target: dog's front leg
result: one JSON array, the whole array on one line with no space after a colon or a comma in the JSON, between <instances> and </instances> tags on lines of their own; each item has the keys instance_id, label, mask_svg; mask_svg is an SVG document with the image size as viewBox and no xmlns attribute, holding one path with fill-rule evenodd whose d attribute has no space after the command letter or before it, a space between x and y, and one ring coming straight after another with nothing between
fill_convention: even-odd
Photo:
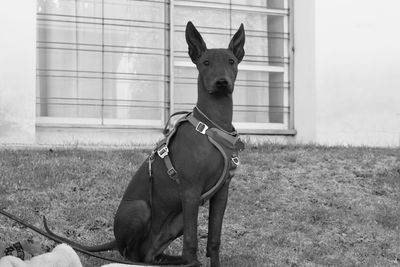
<instances>
[{"instance_id":1,"label":"dog's front leg","mask_svg":"<svg viewBox=\"0 0 400 267\"><path fill-rule=\"evenodd\" d=\"M210 199L209 216L208 232L207 249L207 257L210 257L211 267L220 267L219 252L221 235L221 231L223 219L224 214L227 202L228 196L229 183L225 183L225 185Z\"/></svg>"},{"instance_id":2,"label":"dog's front leg","mask_svg":"<svg viewBox=\"0 0 400 267\"><path fill-rule=\"evenodd\" d=\"M182 199L183 219L184 224L183 239L183 250L182 254L183 260L189 263L198 264L199 267L200 264L197 258L198 241L197 238L198 212L199 210L201 191L197 188L193 190L188 190L184 191L181 195Z\"/></svg>"}]
</instances>

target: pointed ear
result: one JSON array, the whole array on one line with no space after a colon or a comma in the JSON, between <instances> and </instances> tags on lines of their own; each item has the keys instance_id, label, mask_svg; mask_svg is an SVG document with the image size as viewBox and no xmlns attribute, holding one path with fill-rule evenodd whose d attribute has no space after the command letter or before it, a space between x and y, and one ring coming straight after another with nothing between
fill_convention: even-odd
<instances>
[{"instance_id":1,"label":"pointed ear","mask_svg":"<svg viewBox=\"0 0 400 267\"><path fill-rule=\"evenodd\" d=\"M240 62L241 62L245 54L244 48L245 38L245 33L243 24L241 24L238 30L233 37L229 45L229 49L231 50L238 60Z\"/></svg>"},{"instance_id":2,"label":"pointed ear","mask_svg":"<svg viewBox=\"0 0 400 267\"><path fill-rule=\"evenodd\" d=\"M187 24L186 29L186 34L185 32L186 37L186 41L188 45L188 52L190 57L192 61L196 64L197 60L207 49L206 45L202 37L195 27L190 20Z\"/></svg>"}]
</instances>

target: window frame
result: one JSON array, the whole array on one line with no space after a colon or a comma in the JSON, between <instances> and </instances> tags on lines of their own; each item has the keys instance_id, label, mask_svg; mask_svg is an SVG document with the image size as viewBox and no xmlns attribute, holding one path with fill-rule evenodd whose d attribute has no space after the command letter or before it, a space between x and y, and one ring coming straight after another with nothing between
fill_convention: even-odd
<instances>
[{"instance_id":1,"label":"window frame","mask_svg":"<svg viewBox=\"0 0 400 267\"><path fill-rule=\"evenodd\" d=\"M161 98L165 99L169 99L169 103L165 102L161 112L162 114L160 120L134 119L112 119L104 118L103 111L100 118L77 118L36 116L36 125L42 127L51 126L71 128L76 127L114 128L145 129L162 129L167 118L176 110L174 101L175 89L175 83L174 71L175 67L196 67L189 61L175 60L174 45L174 33L176 28L174 24L174 11L175 7L180 6L198 8L207 8L226 9L226 4L209 2L189 2L181 0L171 0L168 2L154 1L158 3L164 3L166 11L166 24L169 24L169 32L167 29L165 34L168 38L165 43L165 50L169 51L164 55L166 63L165 75L169 76L164 82L164 89ZM288 114L284 114L284 123L267 123L233 122L238 131L243 134L278 135L295 135L296 131L294 127L294 114L293 110L294 106L293 80L294 62L294 25L293 0L283 0L285 4L284 9L270 9L248 6L244 6L230 5L230 9L235 10L266 13L264 14L269 15L284 16L284 28L283 32L287 32L289 37L284 40L284 57L289 59L288 63L283 64L283 66L266 66L254 65L243 63L239 65L239 70L259 71L268 73L272 72L283 73L283 82L288 84L287 88L283 88L284 92L283 106L287 108Z\"/></svg>"},{"instance_id":2,"label":"window frame","mask_svg":"<svg viewBox=\"0 0 400 267\"><path fill-rule=\"evenodd\" d=\"M294 128L294 123L293 106L294 102L293 85L294 55L293 14L293 0L284 0L284 9L270 9L254 7L247 7L225 4L221 3L205 2L198 3L181 0L171 0L170 3L170 76L170 85L169 99L173 100L175 94L174 89L174 67L195 67L195 65L188 60L174 60L174 36L175 28L173 19L175 6L199 8L214 8L226 10L228 5L232 10L258 12L268 15L274 15L286 17L284 20L284 27L283 31L288 33L289 38L284 40L284 58L289 58L289 62L283 66L264 66L241 63L237 69L241 70L260 71L270 73L282 73L284 82L288 84L288 88L283 88L284 92L284 103L288 108L288 114L283 116L285 123L261 123L239 122L233 122L236 128L240 133L251 134L293 135L297 133ZM175 110L174 101L170 101L170 108L172 114Z\"/></svg>"}]
</instances>

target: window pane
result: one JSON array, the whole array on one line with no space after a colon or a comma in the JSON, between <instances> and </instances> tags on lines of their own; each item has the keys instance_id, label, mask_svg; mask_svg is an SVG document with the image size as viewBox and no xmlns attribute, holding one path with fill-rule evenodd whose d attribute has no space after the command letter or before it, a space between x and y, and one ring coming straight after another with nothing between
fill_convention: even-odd
<instances>
[{"instance_id":1,"label":"window pane","mask_svg":"<svg viewBox=\"0 0 400 267\"><path fill-rule=\"evenodd\" d=\"M104 94L105 103L104 114L105 118L128 119L138 119L161 120L164 103L160 97L164 88L164 81L151 81L151 77L147 77L131 75L126 75L123 77L120 75L114 78L106 79L104 82L105 89Z\"/></svg>"},{"instance_id":2,"label":"window pane","mask_svg":"<svg viewBox=\"0 0 400 267\"><path fill-rule=\"evenodd\" d=\"M174 93L175 98L174 100L176 105L175 110L178 111L182 111L191 110L197 101L197 79L198 73L196 68L192 67L176 67L175 70L175 95Z\"/></svg>"},{"instance_id":3,"label":"window pane","mask_svg":"<svg viewBox=\"0 0 400 267\"><path fill-rule=\"evenodd\" d=\"M229 1L188 1L175 7L175 42L174 57L175 61L184 62L175 67L175 110L189 109L195 103L197 94L197 69L189 67L180 67L191 61L188 56L184 33L187 21L191 20L202 35L209 48L227 47L231 37L243 22L246 32L245 57L241 64L245 70L240 70L235 87L234 102L234 122L263 124L274 123L284 124L288 113L287 101L288 97L288 87L284 77L289 76L284 74L289 63L289 59L284 46L288 45L289 34L285 29L285 21L289 18L283 13L274 13L267 9L283 9L284 1L233 1L231 6ZM266 70L259 71L260 67Z\"/></svg>"},{"instance_id":4,"label":"window pane","mask_svg":"<svg viewBox=\"0 0 400 267\"><path fill-rule=\"evenodd\" d=\"M187 45L185 39L185 30L187 22L191 21L201 33L204 40L209 48L216 48L227 47L229 43L229 36L230 30L229 20L230 15L229 10L204 8L182 7L175 7L174 21L176 30L174 43L176 55L179 59L188 59L187 52Z\"/></svg>"},{"instance_id":5,"label":"window pane","mask_svg":"<svg viewBox=\"0 0 400 267\"><path fill-rule=\"evenodd\" d=\"M39 116L81 118L101 118L100 104L101 94L101 81L96 73L101 70L101 52L99 48L100 41L99 34L101 29L93 18L98 12L98 6L91 1L84 4L73 1L38 1L38 29L37 33L38 71L37 94L38 112ZM90 18L81 17L83 13L89 14Z\"/></svg>"},{"instance_id":6,"label":"window pane","mask_svg":"<svg viewBox=\"0 0 400 267\"><path fill-rule=\"evenodd\" d=\"M160 24L161 27L163 27L165 20L165 12L166 14L165 5L163 2L153 2L128 0L105 0L104 11L104 17L108 20L116 20L112 22L118 23L119 22L125 26L127 22L129 23L133 23L136 21L140 21L144 22L148 24Z\"/></svg>"},{"instance_id":7,"label":"window pane","mask_svg":"<svg viewBox=\"0 0 400 267\"><path fill-rule=\"evenodd\" d=\"M104 70L107 78L104 84L105 103L104 118L143 120L163 120L165 104L164 93L167 85L166 72L166 40L165 5L161 3L138 1L106 1L104 12L106 20L104 40L105 45L104 62Z\"/></svg>"},{"instance_id":8,"label":"window pane","mask_svg":"<svg viewBox=\"0 0 400 267\"><path fill-rule=\"evenodd\" d=\"M37 115L45 117L88 118L99 118L104 124L130 120L140 124L149 121L157 121L161 126L173 100L174 110L190 110L197 100L197 70L188 58L185 31L187 21L192 21L200 32L209 48L223 48L228 46L231 37L243 22L246 32L245 57L240 70L235 88L234 103L234 120L238 122L264 124L275 123L287 125L288 112L289 72L289 58L288 47L289 41L287 0L227 0L215 1L209 0L179 1L175 2L173 18L169 18L169 1L83 0L38 0L37 33ZM170 49L173 49L174 75L174 84L169 84ZM169 21L173 19L174 47L169 48ZM169 100L169 92L172 87L174 98Z\"/></svg>"},{"instance_id":9,"label":"window pane","mask_svg":"<svg viewBox=\"0 0 400 267\"><path fill-rule=\"evenodd\" d=\"M84 1L64 0L55 0L51 1L38 1L38 81L37 85L38 97L38 116L81 118L91 118L157 120L161 122L164 115L165 92L168 80L166 75L167 37L165 18L166 8L164 2L126 1L107 1L88 0Z\"/></svg>"},{"instance_id":10,"label":"window pane","mask_svg":"<svg viewBox=\"0 0 400 267\"><path fill-rule=\"evenodd\" d=\"M101 111L100 107L101 103L101 80L98 79L76 78L76 73L56 72L48 72L39 79L38 80L37 89L40 96L37 102L38 104L37 111L39 116L62 117L72 117L76 118L80 117L87 118L101 118Z\"/></svg>"},{"instance_id":11,"label":"window pane","mask_svg":"<svg viewBox=\"0 0 400 267\"><path fill-rule=\"evenodd\" d=\"M283 25L285 18L284 16L267 16L261 13L234 11L232 13L232 19L233 25L237 25L236 30L242 22L245 26L246 34L246 42L245 47L246 51L245 62L252 64L259 65L282 66L288 63L289 59L284 56L283 49L286 41L289 37L288 33L285 33L283 29Z\"/></svg>"}]
</instances>

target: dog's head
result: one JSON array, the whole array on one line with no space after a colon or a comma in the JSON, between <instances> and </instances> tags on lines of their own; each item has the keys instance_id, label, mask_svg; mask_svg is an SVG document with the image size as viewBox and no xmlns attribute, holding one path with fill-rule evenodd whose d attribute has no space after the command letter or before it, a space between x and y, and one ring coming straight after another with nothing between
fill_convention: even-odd
<instances>
[{"instance_id":1,"label":"dog's head","mask_svg":"<svg viewBox=\"0 0 400 267\"><path fill-rule=\"evenodd\" d=\"M232 94L234 89L234 85L238 69L238 65L242 60L244 56L245 31L244 30L243 23L233 37L227 49L207 49L206 45L202 37L193 24L189 21L186 28L186 39L189 50L189 56L199 71L199 82L202 88L207 91L207 93L218 96Z\"/></svg>"}]
</instances>

